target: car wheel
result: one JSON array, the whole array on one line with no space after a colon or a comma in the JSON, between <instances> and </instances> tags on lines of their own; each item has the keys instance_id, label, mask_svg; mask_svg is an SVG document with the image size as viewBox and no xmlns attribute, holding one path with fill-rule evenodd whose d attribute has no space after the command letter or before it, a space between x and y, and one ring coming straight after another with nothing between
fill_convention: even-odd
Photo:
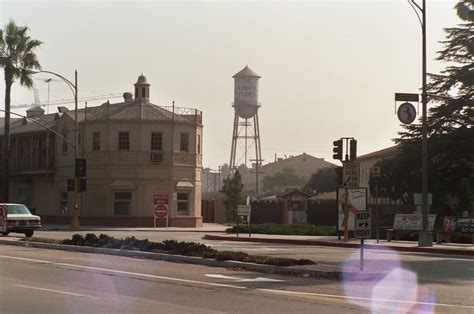
<instances>
[{"instance_id":1,"label":"car wheel","mask_svg":"<svg viewBox=\"0 0 474 314\"><path fill-rule=\"evenodd\" d=\"M8 232L3 232L2 231L1 236L6 236L10 233Z\"/></svg>"},{"instance_id":2,"label":"car wheel","mask_svg":"<svg viewBox=\"0 0 474 314\"><path fill-rule=\"evenodd\" d=\"M27 231L26 233L25 231L25 236L28 237L32 237L34 232L35 231Z\"/></svg>"}]
</instances>

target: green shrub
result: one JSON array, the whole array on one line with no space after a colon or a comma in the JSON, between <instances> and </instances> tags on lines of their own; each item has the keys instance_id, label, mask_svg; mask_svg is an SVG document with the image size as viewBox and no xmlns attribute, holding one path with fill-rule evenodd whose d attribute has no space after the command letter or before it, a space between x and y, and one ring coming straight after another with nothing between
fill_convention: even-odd
<instances>
[{"instance_id":1,"label":"green shrub","mask_svg":"<svg viewBox=\"0 0 474 314\"><path fill-rule=\"evenodd\" d=\"M305 235L322 236L326 236L337 235L336 227L330 226L316 226L304 224L293 224L289 225L283 224L257 224L250 227L251 233L262 234L294 235ZM246 225L242 225L237 228L237 225L227 229L226 232L231 233L237 233L237 229L241 233L248 233L250 228Z\"/></svg>"},{"instance_id":2,"label":"green shrub","mask_svg":"<svg viewBox=\"0 0 474 314\"><path fill-rule=\"evenodd\" d=\"M111 248L116 249L166 253L171 254L190 256L195 256L207 258L214 258L219 261L230 260L280 266L305 265L314 264L314 262L307 260L299 260L288 258L274 258L267 256L253 256L241 251L218 251L206 245L193 242L179 242L175 240L166 240L160 243L154 242L150 242L148 239L140 240L133 236L122 239L116 239L105 234L100 234L99 237L90 233L84 236L77 234L73 235L71 239L65 239L59 243L72 245Z\"/></svg>"}]
</instances>

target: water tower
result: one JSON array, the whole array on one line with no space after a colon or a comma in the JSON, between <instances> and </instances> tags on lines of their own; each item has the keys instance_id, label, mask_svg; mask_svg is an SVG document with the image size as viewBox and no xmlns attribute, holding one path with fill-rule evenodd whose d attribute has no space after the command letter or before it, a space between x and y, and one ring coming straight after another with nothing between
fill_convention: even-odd
<instances>
[{"instance_id":1,"label":"water tower","mask_svg":"<svg viewBox=\"0 0 474 314\"><path fill-rule=\"evenodd\" d=\"M258 82L261 77L247 66L233 76L234 80L234 121L232 143L230 161L230 168L232 173L241 164L248 166L248 161L252 162L251 166L256 168L256 174L258 177L258 169L262 161L259 129L258 110L260 106L258 99ZM238 154L237 149L243 150ZM256 190L258 195L258 182Z\"/></svg>"}]
</instances>

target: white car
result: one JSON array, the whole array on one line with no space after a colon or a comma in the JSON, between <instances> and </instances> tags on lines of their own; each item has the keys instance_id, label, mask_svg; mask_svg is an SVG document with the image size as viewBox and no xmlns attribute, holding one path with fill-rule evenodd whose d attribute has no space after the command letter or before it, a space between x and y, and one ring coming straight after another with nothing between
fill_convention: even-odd
<instances>
[{"instance_id":1,"label":"white car","mask_svg":"<svg viewBox=\"0 0 474 314\"><path fill-rule=\"evenodd\" d=\"M0 204L0 206L4 206L7 207L7 232L1 232L1 236L6 236L11 232L20 233L24 233L26 237L31 237L36 229L41 228L41 218L36 215L32 215L26 206L21 204Z\"/></svg>"}]
</instances>

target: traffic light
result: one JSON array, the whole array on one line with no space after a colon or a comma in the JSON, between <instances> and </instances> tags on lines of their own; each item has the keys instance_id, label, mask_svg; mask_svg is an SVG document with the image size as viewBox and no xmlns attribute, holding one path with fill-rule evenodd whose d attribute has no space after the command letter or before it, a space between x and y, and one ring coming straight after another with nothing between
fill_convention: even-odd
<instances>
[{"instance_id":1,"label":"traffic light","mask_svg":"<svg viewBox=\"0 0 474 314\"><path fill-rule=\"evenodd\" d=\"M357 140L352 139L350 142L350 160L355 160L357 157Z\"/></svg>"},{"instance_id":2,"label":"traffic light","mask_svg":"<svg viewBox=\"0 0 474 314\"><path fill-rule=\"evenodd\" d=\"M343 140L341 139L333 142L334 147L333 148L333 158L335 159L342 160L343 156Z\"/></svg>"},{"instance_id":3,"label":"traffic light","mask_svg":"<svg viewBox=\"0 0 474 314\"><path fill-rule=\"evenodd\" d=\"M75 168L75 176L78 177L86 177L86 159L76 159Z\"/></svg>"}]
</instances>

